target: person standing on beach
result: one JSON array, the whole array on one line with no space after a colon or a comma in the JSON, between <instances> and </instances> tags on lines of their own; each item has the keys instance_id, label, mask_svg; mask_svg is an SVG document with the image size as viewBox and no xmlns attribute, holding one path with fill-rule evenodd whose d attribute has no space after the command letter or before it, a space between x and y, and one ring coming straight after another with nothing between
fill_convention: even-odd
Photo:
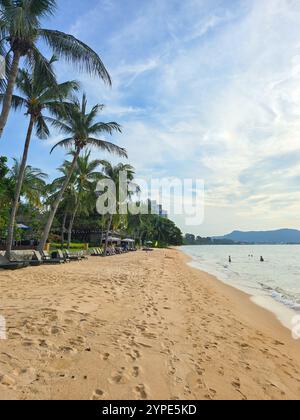
<instances>
[{"instance_id":1,"label":"person standing on beach","mask_svg":"<svg viewBox=\"0 0 300 420\"><path fill-rule=\"evenodd\" d=\"M229 258L229 263L232 263L232 260L230 255Z\"/></svg>"}]
</instances>

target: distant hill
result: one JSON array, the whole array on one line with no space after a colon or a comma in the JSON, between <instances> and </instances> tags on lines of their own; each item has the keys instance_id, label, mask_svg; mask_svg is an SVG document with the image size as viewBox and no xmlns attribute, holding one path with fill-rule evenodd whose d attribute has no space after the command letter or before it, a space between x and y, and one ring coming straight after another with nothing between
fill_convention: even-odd
<instances>
[{"instance_id":1,"label":"distant hill","mask_svg":"<svg viewBox=\"0 0 300 420\"><path fill-rule=\"evenodd\" d=\"M228 240L241 243L247 243L270 244L282 244L280 243L289 244L300 244L300 231L293 229L279 229L281 230L267 231L255 231L249 232L235 231L227 235L220 237L215 237L212 239L219 240Z\"/></svg>"}]
</instances>

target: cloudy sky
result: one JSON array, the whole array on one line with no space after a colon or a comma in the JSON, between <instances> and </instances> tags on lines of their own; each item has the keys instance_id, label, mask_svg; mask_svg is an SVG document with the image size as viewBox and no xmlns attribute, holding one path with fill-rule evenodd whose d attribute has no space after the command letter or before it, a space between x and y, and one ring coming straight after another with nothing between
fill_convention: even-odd
<instances>
[{"instance_id":1,"label":"cloudy sky","mask_svg":"<svg viewBox=\"0 0 300 420\"><path fill-rule=\"evenodd\" d=\"M201 179L205 180L205 214L204 223L186 227L183 218L175 218L183 230L203 235L223 234L235 229L252 230L300 227L300 0L85 0L60 0L57 16L44 24L73 34L90 44L101 56L113 78L113 88L109 89L100 82L78 74L70 66L58 65L58 73L61 81L72 78L81 79L91 101L107 104L102 119L118 121L123 127L123 135L113 137L116 142L128 149L130 161L135 167L138 177L171 177ZM30 164L44 169L53 177L64 156L63 150L49 156L50 147L59 138L55 133L49 141L34 140L30 156ZM11 118L0 148L0 153L20 157L27 118L22 117L17 119Z\"/></svg>"}]
</instances>

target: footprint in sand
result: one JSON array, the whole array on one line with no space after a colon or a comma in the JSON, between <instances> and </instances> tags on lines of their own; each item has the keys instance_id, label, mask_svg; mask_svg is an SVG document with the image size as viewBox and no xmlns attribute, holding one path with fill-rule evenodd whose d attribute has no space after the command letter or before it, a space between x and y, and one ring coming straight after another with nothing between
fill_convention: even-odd
<instances>
[{"instance_id":1,"label":"footprint in sand","mask_svg":"<svg viewBox=\"0 0 300 420\"><path fill-rule=\"evenodd\" d=\"M109 359L110 355L109 353L104 353L102 356L102 360L105 361L107 361Z\"/></svg>"},{"instance_id":2,"label":"footprint in sand","mask_svg":"<svg viewBox=\"0 0 300 420\"><path fill-rule=\"evenodd\" d=\"M140 355L139 351L135 350L130 351L132 352L125 354L129 357L134 361L135 361L141 357L141 353Z\"/></svg>"},{"instance_id":3,"label":"footprint in sand","mask_svg":"<svg viewBox=\"0 0 300 420\"><path fill-rule=\"evenodd\" d=\"M96 389L93 394L92 398L90 399L95 400L101 400L103 398L104 394L104 392L102 390L98 389Z\"/></svg>"},{"instance_id":4,"label":"footprint in sand","mask_svg":"<svg viewBox=\"0 0 300 420\"><path fill-rule=\"evenodd\" d=\"M60 333L60 329L57 327L52 327L51 330L51 334L54 335L58 335Z\"/></svg>"},{"instance_id":5,"label":"footprint in sand","mask_svg":"<svg viewBox=\"0 0 300 420\"><path fill-rule=\"evenodd\" d=\"M23 341L22 345L25 347L32 347L34 346L34 342L31 340L24 339L26 340L24 341Z\"/></svg>"},{"instance_id":6,"label":"footprint in sand","mask_svg":"<svg viewBox=\"0 0 300 420\"><path fill-rule=\"evenodd\" d=\"M241 384L240 385L240 380L241 379L237 378L233 381L232 380L232 385L235 389L240 390Z\"/></svg>"},{"instance_id":7,"label":"footprint in sand","mask_svg":"<svg viewBox=\"0 0 300 420\"><path fill-rule=\"evenodd\" d=\"M135 389L135 390L139 398L144 399L144 400L148 398L147 391L146 393L146 388L144 384L142 384L138 385Z\"/></svg>"},{"instance_id":8,"label":"footprint in sand","mask_svg":"<svg viewBox=\"0 0 300 420\"><path fill-rule=\"evenodd\" d=\"M125 367L122 367L121 369L114 374L112 376L110 380L109 381L114 384L126 384L129 382L129 378L125 373Z\"/></svg>"},{"instance_id":9,"label":"footprint in sand","mask_svg":"<svg viewBox=\"0 0 300 420\"><path fill-rule=\"evenodd\" d=\"M77 353L77 350L71 347L67 346L63 346L59 347L59 350L64 353L72 354L73 353Z\"/></svg>"},{"instance_id":10,"label":"footprint in sand","mask_svg":"<svg viewBox=\"0 0 300 420\"><path fill-rule=\"evenodd\" d=\"M0 384L5 386L8 387L13 387L15 384L15 380L11 377L7 375L0 375Z\"/></svg>"},{"instance_id":11,"label":"footprint in sand","mask_svg":"<svg viewBox=\"0 0 300 420\"><path fill-rule=\"evenodd\" d=\"M132 376L136 378L139 376L140 372L140 368L138 366L134 366L136 367L133 367L133 371Z\"/></svg>"}]
</instances>

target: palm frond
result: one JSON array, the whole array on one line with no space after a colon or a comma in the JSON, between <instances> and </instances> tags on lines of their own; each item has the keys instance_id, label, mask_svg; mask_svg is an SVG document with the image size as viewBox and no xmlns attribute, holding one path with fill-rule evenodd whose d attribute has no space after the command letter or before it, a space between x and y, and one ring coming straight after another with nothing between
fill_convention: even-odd
<instances>
[{"instance_id":1,"label":"palm frond","mask_svg":"<svg viewBox=\"0 0 300 420\"><path fill-rule=\"evenodd\" d=\"M15 95L12 98L12 102L11 107L16 111L27 107L27 101L23 98L19 96ZM4 99L4 94L0 94L0 103L2 103Z\"/></svg>"},{"instance_id":2,"label":"palm frond","mask_svg":"<svg viewBox=\"0 0 300 420\"><path fill-rule=\"evenodd\" d=\"M71 147L74 145L74 139L72 138L68 138L63 140L62 140L59 142L51 149L50 154L58 147L70 148Z\"/></svg>"},{"instance_id":3,"label":"palm frond","mask_svg":"<svg viewBox=\"0 0 300 420\"><path fill-rule=\"evenodd\" d=\"M89 137L87 140L87 144L100 149L117 155L124 158L128 158L127 152L125 149L118 146L110 142L109 142L102 140Z\"/></svg>"},{"instance_id":4,"label":"palm frond","mask_svg":"<svg viewBox=\"0 0 300 420\"><path fill-rule=\"evenodd\" d=\"M95 118L99 112L103 110L104 106L105 105L100 104L96 104L86 116L86 123L89 127L90 126Z\"/></svg>"},{"instance_id":5,"label":"palm frond","mask_svg":"<svg viewBox=\"0 0 300 420\"><path fill-rule=\"evenodd\" d=\"M27 57L27 60L35 75L46 84L49 86L53 87L57 86L57 81L55 73L51 62L41 53L37 47L33 46L30 52Z\"/></svg>"},{"instance_id":6,"label":"palm frond","mask_svg":"<svg viewBox=\"0 0 300 420\"><path fill-rule=\"evenodd\" d=\"M41 139L46 139L50 136L50 132L48 127L42 115L41 115L37 118L36 123L36 132L37 136Z\"/></svg>"},{"instance_id":7,"label":"palm frond","mask_svg":"<svg viewBox=\"0 0 300 420\"><path fill-rule=\"evenodd\" d=\"M120 125L118 123L114 122L104 123L100 122L93 125L89 128L89 132L92 134L99 134L105 132L111 135L112 135L114 131L120 133L122 133L122 129Z\"/></svg>"},{"instance_id":8,"label":"palm frond","mask_svg":"<svg viewBox=\"0 0 300 420\"><path fill-rule=\"evenodd\" d=\"M91 76L99 76L107 84L111 85L111 80L110 76L98 54L87 45L73 36L59 31L44 29L39 29L38 34L44 39L47 44L60 59L64 59L71 64L76 65L81 70L87 71Z\"/></svg>"},{"instance_id":9,"label":"palm frond","mask_svg":"<svg viewBox=\"0 0 300 420\"><path fill-rule=\"evenodd\" d=\"M80 88L80 82L73 80L75 81L69 81L62 83L58 84L55 86L48 87L40 96L39 99L40 102L44 102L51 101L55 99L59 99L62 100L69 97L72 93L77 92Z\"/></svg>"},{"instance_id":10,"label":"palm frond","mask_svg":"<svg viewBox=\"0 0 300 420\"><path fill-rule=\"evenodd\" d=\"M35 16L44 17L48 16L53 15L57 7L56 0L30 0L28 1L28 5L27 7L30 14Z\"/></svg>"},{"instance_id":11,"label":"palm frond","mask_svg":"<svg viewBox=\"0 0 300 420\"><path fill-rule=\"evenodd\" d=\"M25 97L30 98L33 94L33 80L32 76L27 69L20 69L17 76L16 85L18 89Z\"/></svg>"},{"instance_id":12,"label":"palm frond","mask_svg":"<svg viewBox=\"0 0 300 420\"><path fill-rule=\"evenodd\" d=\"M47 121L56 129L58 129L60 133L68 134L72 134L73 132L73 131L72 127L62 121L59 120L55 118L50 117L46 116L45 119ZM61 117L60 111L58 111L56 116L59 118L60 117Z\"/></svg>"}]
</instances>

